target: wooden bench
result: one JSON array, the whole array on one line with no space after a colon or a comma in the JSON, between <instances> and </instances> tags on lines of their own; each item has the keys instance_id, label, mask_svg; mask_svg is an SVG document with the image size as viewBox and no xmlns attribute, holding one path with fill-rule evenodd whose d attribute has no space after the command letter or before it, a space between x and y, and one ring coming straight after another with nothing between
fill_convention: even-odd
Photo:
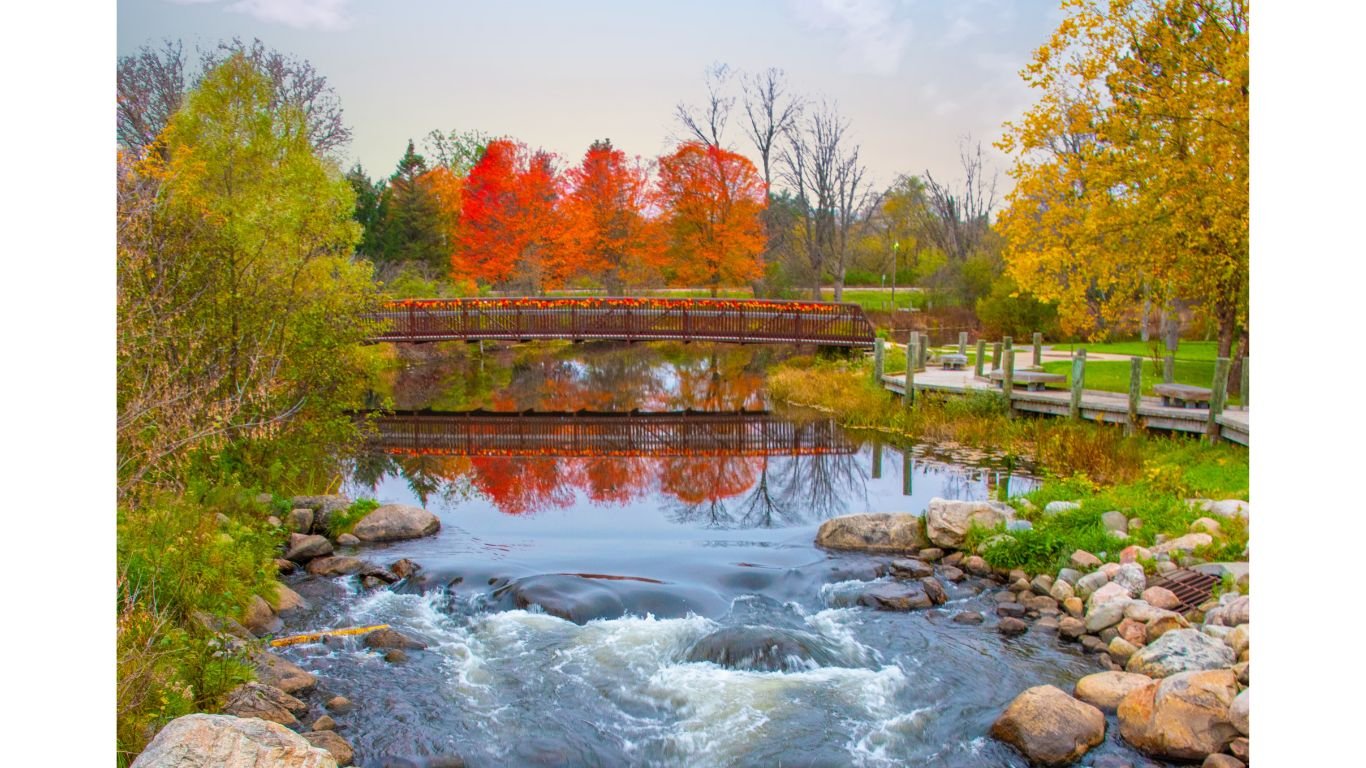
<instances>
[{"instance_id":1,"label":"wooden bench","mask_svg":"<svg viewBox=\"0 0 1366 768\"><path fill-rule=\"evenodd\" d=\"M1044 389L1045 384L1054 383L1066 383L1066 375L1038 371L1020 370L1014 370L1013 379L1014 384L1025 384L1027 391L1038 391ZM1004 385L1004 371L999 369L989 373L987 377L1003 389Z\"/></svg>"},{"instance_id":2,"label":"wooden bench","mask_svg":"<svg viewBox=\"0 0 1366 768\"><path fill-rule=\"evenodd\" d=\"M967 363L967 355L956 354L945 354L940 356L942 368L948 370L960 370L964 369Z\"/></svg>"},{"instance_id":3,"label":"wooden bench","mask_svg":"<svg viewBox=\"0 0 1366 768\"><path fill-rule=\"evenodd\" d=\"M1160 395L1164 406L1181 407L1203 407L1208 408L1212 397L1212 389L1190 385L1171 383L1154 384L1153 390L1156 394Z\"/></svg>"}]
</instances>

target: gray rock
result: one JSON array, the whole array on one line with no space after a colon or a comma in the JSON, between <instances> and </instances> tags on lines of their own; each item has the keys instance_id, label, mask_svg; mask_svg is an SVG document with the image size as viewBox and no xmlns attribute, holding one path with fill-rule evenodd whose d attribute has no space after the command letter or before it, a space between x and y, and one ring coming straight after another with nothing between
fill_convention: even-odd
<instances>
[{"instance_id":1,"label":"gray rock","mask_svg":"<svg viewBox=\"0 0 1366 768\"><path fill-rule=\"evenodd\" d=\"M258 681L292 695L307 692L316 686L316 677L286 659L262 650L255 650L249 654L249 660L256 670Z\"/></svg>"},{"instance_id":2,"label":"gray rock","mask_svg":"<svg viewBox=\"0 0 1366 768\"><path fill-rule=\"evenodd\" d=\"M1090 611L1087 615L1085 621L1085 626L1088 632L1095 633L1118 624L1123 620L1126 603L1118 599L1104 604Z\"/></svg>"},{"instance_id":3,"label":"gray rock","mask_svg":"<svg viewBox=\"0 0 1366 768\"><path fill-rule=\"evenodd\" d=\"M932 563L938 561L944 557L944 551L936 547L927 547L922 549L917 553L917 557L921 560Z\"/></svg>"},{"instance_id":4,"label":"gray rock","mask_svg":"<svg viewBox=\"0 0 1366 768\"><path fill-rule=\"evenodd\" d=\"M1155 678L1163 678L1183 672L1209 670L1232 667L1236 658L1232 650L1222 642L1194 629L1176 629L1164 633L1152 643L1144 647L1132 656L1126 666L1127 671Z\"/></svg>"},{"instance_id":5,"label":"gray rock","mask_svg":"<svg viewBox=\"0 0 1366 768\"><path fill-rule=\"evenodd\" d=\"M337 537L336 541L339 546L355 547L361 544L360 539L353 535L348 533L344 533Z\"/></svg>"},{"instance_id":6,"label":"gray rock","mask_svg":"<svg viewBox=\"0 0 1366 768\"><path fill-rule=\"evenodd\" d=\"M318 557L324 557L333 553L332 543L324 536L318 535L293 533L290 537L289 545L285 556L288 560L299 563L303 563Z\"/></svg>"},{"instance_id":7,"label":"gray rock","mask_svg":"<svg viewBox=\"0 0 1366 768\"><path fill-rule=\"evenodd\" d=\"M332 755L339 766L347 766L352 764L354 754L351 745L333 730L310 731L300 735L315 747L323 749Z\"/></svg>"},{"instance_id":8,"label":"gray rock","mask_svg":"<svg viewBox=\"0 0 1366 768\"><path fill-rule=\"evenodd\" d=\"M927 563L911 558L899 558L891 561L890 566L893 577L907 579L918 579L933 575L933 567Z\"/></svg>"},{"instance_id":9,"label":"gray rock","mask_svg":"<svg viewBox=\"0 0 1366 768\"><path fill-rule=\"evenodd\" d=\"M1213 542L1213 538L1207 533L1189 533L1182 536L1156 544L1150 549L1154 554L1189 553L1201 547L1208 546Z\"/></svg>"},{"instance_id":10,"label":"gray rock","mask_svg":"<svg viewBox=\"0 0 1366 768\"><path fill-rule=\"evenodd\" d=\"M1060 603L1064 602L1075 595L1073 588L1068 582L1061 580L1057 580L1052 585L1048 594Z\"/></svg>"},{"instance_id":11,"label":"gray rock","mask_svg":"<svg viewBox=\"0 0 1366 768\"><path fill-rule=\"evenodd\" d=\"M1077 581L1075 585L1075 594L1084 600L1088 598L1097 590L1109 583L1109 578L1104 572L1096 571L1086 575Z\"/></svg>"},{"instance_id":12,"label":"gray rock","mask_svg":"<svg viewBox=\"0 0 1366 768\"><path fill-rule=\"evenodd\" d=\"M252 681L239 686L229 693L223 708L224 714L245 718L254 717L287 726L292 726L298 723L298 718L306 714L309 705L277 688Z\"/></svg>"},{"instance_id":13,"label":"gray rock","mask_svg":"<svg viewBox=\"0 0 1366 768\"><path fill-rule=\"evenodd\" d=\"M1004 617L1023 618L1027 611L1025 606L1019 603L1003 603L997 606L997 615Z\"/></svg>"},{"instance_id":14,"label":"gray rock","mask_svg":"<svg viewBox=\"0 0 1366 768\"><path fill-rule=\"evenodd\" d=\"M920 582L901 582L876 585L864 591L859 597L859 603L878 610L899 611L928 608L933 606L933 600Z\"/></svg>"},{"instance_id":15,"label":"gray rock","mask_svg":"<svg viewBox=\"0 0 1366 768\"><path fill-rule=\"evenodd\" d=\"M1070 616L1059 619L1058 631L1061 638L1071 640L1075 640L1083 636L1086 631L1085 623L1081 620Z\"/></svg>"},{"instance_id":16,"label":"gray rock","mask_svg":"<svg viewBox=\"0 0 1366 768\"><path fill-rule=\"evenodd\" d=\"M409 637L395 630L386 628L373 631L366 634L361 642L365 647L373 649L423 649L427 647L425 643Z\"/></svg>"},{"instance_id":17,"label":"gray rock","mask_svg":"<svg viewBox=\"0 0 1366 768\"><path fill-rule=\"evenodd\" d=\"M1127 590L1130 597L1136 598L1140 596L1146 587L1146 576L1142 567L1135 563L1121 564L1117 571L1112 577L1111 581L1122 586Z\"/></svg>"},{"instance_id":18,"label":"gray rock","mask_svg":"<svg viewBox=\"0 0 1366 768\"><path fill-rule=\"evenodd\" d=\"M1217 516L1227 518L1250 518L1250 504L1245 501L1234 499L1217 501L1208 501L1200 506L1203 510Z\"/></svg>"},{"instance_id":19,"label":"gray rock","mask_svg":"<svg viewBox=\"0 0 1366 768\"><path fill-rule=\"evenodd\" d=\"M1025 520L1013 520L1006 523L1006 530L1012 532L1032 530L1033 526L1032 522Z\"/></svg>"},{"instance_id":20,"label":"gray rock","mask_svg":"<svg viewBox=\"0 0 1366 768\"><path fill-rule=\"evenodd\" d=\"M297 508L290 511L288 518L288 528L293 532L301 534L307 534L312 533L314 517L314 510L307 508Z\"/></svg>"},{"instance_id":21,"label":"gray rock","mask_svg":"<svg viewBox=\"0 0 1366 768\"><path fill-rule=\"evenodd\" d=\"M1054 501L1048 503L1043 509L1044 516L1051 516L1066 512L1080 509L1081 506L1079 502L1071 501Z\"/></svg>"},{"instance_id":22,"label":"gray rock","mask_svg":"<svg viewBox=\"0 0 1366 768\"><path fill-rule=\"evenodd\" d=\"M263 636L279 632L283 627L283 623L264 599L257 595L252 595L243 614L243 624L257 636Z\"/></svg>"},{"instance_id":23,"label":"gray rock","mask_svg":"<svg viewBox=\"0 0 1366 768\"><path fill-rule=\"evenodd\" d=\"M1111 511L1103 514L1101 518L1102 523L1106 529L1115 532L1128 533L1128 518L1121 512L1115 511Z\"/></svg>"},{"instance_id":24,"label":"gray rock","mask_svg":"<svg viewBox=\"0 0 1366 768\"><path fill-rule=\"evenodd\" d=\"M1037 595L1047 596L1050 595L1054 579L1046 574L1041 574L1034 577L1030 582L1030 588L1033 593Z\"/></svg>"},{"instance_id":25,"label":"gray rock","mask_svg":"<svg viewBox=\"0 0 1366 768\"><path fill-rule=\"evenodd\" d=\"M1245 689L1236 696L1229 709L1229 720L1242 736L1250 736L1249 725L1250 689Z\"/></svg>"},{"instance_id":26,"label":"gray rock","mask_svg":"<svg viewBox=\"0 0 1366 768\"><path fill-rule=\"evenodd\" d=\"M968 530L974 524L987 529L994 528L1014 519L1014 509L1007 504L999 502L982 502L954 501L935 497L928 504L925 517L926 533L931 542L938 547L954 549L961 547Z\"/></svg>"},{"instance_id":27,"label":"gray rock","mask_svg":"<svg viewBox=\"0 0 1366 768\"><path fill-rule=\"evenodd\" d=\"M882 513L847 515L833 518L824 522L818 530L815 542L817 546L828 549L859 551L877 553L909 553L918 551L929 544L924 528L924 520L918 515Z\"/></svg>"},{"instance_id":28,"label":"gray rock","mask_svg":"<svg viewBox=\"0 0 1366 768\"><path fill-rule=\"evenodd\" d=\"M398 504L388 504L376 508L356 523L351 532L358 539L363 542L387 542L419 538L432 535L440 530L440 521L436 516L422 508Z\"/></svg>"},{"instance_id":29,"label":"gray rock","mask_svg":"<svg viewBox=\"0 0 1366 768\"><path fill-rule=\"evenodd\" d=\"M351 498L341 495L322 495L318 496L297 496L292 499L291 503L294 508L307 508L314 512L312 530L326 531L332 514L348 509L352 502Z\"/></svg>"},{"instance_id":30,"label":"gray rock","mask_svg":"<svg viewBox=\"0 0 1366 768\"><path fill-rule=\"evenodd\" d=\"M239 718L228 715L192 714L175 719L166 725L132 764L131 768L202 768L206 766L217 768L337 768L337 761L328 751L314 747L304 738L279 724L256 718Z\"/></svg>"},{"instance_id":31,"label":"gray rock","mask_svg":"<svg viewBox=\"0 0 1366 768\"><path fill-rule=\"evenodd\" d=\"M1072 553L1070 560L1072 565L1078 569L1087 570L1097 568L1102 565L1102 560L1095 555L1087 551L1078 549Z\"/></svg>"},{"instance_id":32,"label":"gray rock","mask_svg":"<svg viewBox=\"0 0 1366 768\"><path fill-rule=\"evenodd\" d=\"M1082 572L1072 568L1061 568L1058 573L1056 580L1065 582L1074 587L1083 576Z\"/></svg>"},{"instance_id":33,"label":"gray rock","mask_svg":"<svg viewBox=\"0 0 1366 768\"><path fill-rule=\"evenodd\" d=\"M983 624L984 618L981 613L973 611L962 611L954 615L952 620L956 623L965 624Z\"/></svg>"},{"instance_id":34,"label":"gray rock","mask_svg":"<svg viewBox=\"0 0 1366 768\"><path fill-rule=\"evenodd\" d=\"M308 562L307 571L313 575L323 577L333 577L355 575L366 571L374 566L358 558L342 556L329 556L314 559Z\"/></svg>"},{"instance_id":35,"label":"gray rock","mask_svg":"<svg viewBox=\"0 0 1366 768\"><path fill-rule=\"evenodd\" d=\"M1001 618L997 626L998 632L1004 635L1011 636L1025 633L1028 629L1028 624L1020 619L1011 617Z\"/></svg>"}]
</instances>

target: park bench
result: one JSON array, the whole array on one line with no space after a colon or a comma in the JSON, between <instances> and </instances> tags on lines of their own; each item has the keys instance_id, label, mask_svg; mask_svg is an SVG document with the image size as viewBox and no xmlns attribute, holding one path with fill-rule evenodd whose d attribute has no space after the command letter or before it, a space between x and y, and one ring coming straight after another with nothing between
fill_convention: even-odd
<instances>
[{"instance_id":1,"label":"park bench","mask_svg":"<svg viewBox=\"0 0 1366 768\"><path fill-rule=\"evenodd\" d=\"M940 356L942 368L948 370L962 370L966 365L968 356L960 354L945 354Z\"/></svg>"},{"instance_id":2,"label":"park bench","mask_svg":"<svg viewBox=\"0 0 1366 768\"><path fill-rule=\"evenodd\" d=\"M1154 385L1153 391L1161 397L1163 406L1186 407L1208 407L1212 398L1212 389L1185 384L1163 383Z\"/></svg>"},{"instance_id":3,"label":"park bench","mask_svg":"<svg viewBox=\"0 0 1366 768\"><path fill-rule=\"evenodd\" d=\"M1066 375L1038 371L1020 370L1014 370L1013 379L1014 384L1025 384L1027 391L1038 391L1043 389L1046 384L1053 383L1066 383ZM989 373L987 377L999 386L1004 387L1004 371L998 369Z\"/></svg>"}]
</instances>

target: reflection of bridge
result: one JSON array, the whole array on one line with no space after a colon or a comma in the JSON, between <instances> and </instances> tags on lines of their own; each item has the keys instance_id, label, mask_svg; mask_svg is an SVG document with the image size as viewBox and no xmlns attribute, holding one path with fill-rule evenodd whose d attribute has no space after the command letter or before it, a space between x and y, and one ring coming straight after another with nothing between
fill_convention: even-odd
<instances>
[{"instance_id":1,"label":"reflection of bridge","mask_svg":"<svg viewBox=\"0 0 1366 768\"><path fill-rule=\"evenodd\" d=\"M575 341L598 340L648 340L711 341L741 343L796 343L867 348L873 344L874 330L858 304L798 301L640 298L508 298L504 299L428 299L388 302L372 316L381 326L369 341L417 343L452 340L501 340L562 339Z\"/></svg>"},{"instance_id":2,"label":"reflection of bridge","mask_svg":"<svg viewBox=\"0 0 1366 768\"><path fill-rule=\"evenodd\" d=\"M370 446L397 455L607 457L765 456L791 456L825 454L853 454L856 449L832 419L798 423L756 411L724 412L677 411L673 412L450 412L414 411L379 416L374 421L377 431Z\"/></svg>"}]
</instances>

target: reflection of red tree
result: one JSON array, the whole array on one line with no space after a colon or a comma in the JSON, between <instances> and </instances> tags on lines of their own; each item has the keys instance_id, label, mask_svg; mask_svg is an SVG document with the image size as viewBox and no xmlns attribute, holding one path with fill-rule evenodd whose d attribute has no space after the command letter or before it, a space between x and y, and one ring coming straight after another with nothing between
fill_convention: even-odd
<instances>
[{"instance_id":1,"label":"reflection of red tree","mask_svg":"<svg viewBox=\"0 0 1366 768\"><path fill-rule=\"evenodd\" d=\"M753 485L763 464L763 458L734 456L722 458L704 458L682 457L665 459L660 463L660 490L687 504L718 501L739 495Z\"/></svg>"},{"instance_id":2,"label":"reflection of red tree","mask_svg":"<svg viewBox=\"0 0 1366 768\"><path fill-rule=\"evenodd\" d=\"M642 458L586 458L572 461L581 469L578 475L585 493L595 502L624 504L635 498L643 495L651 489L656 472L657 462Z\"/></svg>"},{"instance_id":3,"label":"reflection of red tree","mask_svg":"<svg viewBox=\"0 0 1366 768\"><path fill-rule=\"evenodd\" d=\"M564 473L559 465L569 463L555 458L505 457L477 457L471 459L471 480L474 487L504 513L518 515L534 513L550 507L566 508L574 502L573 486L563 483Z\"/></svg>"}]
</instances>

